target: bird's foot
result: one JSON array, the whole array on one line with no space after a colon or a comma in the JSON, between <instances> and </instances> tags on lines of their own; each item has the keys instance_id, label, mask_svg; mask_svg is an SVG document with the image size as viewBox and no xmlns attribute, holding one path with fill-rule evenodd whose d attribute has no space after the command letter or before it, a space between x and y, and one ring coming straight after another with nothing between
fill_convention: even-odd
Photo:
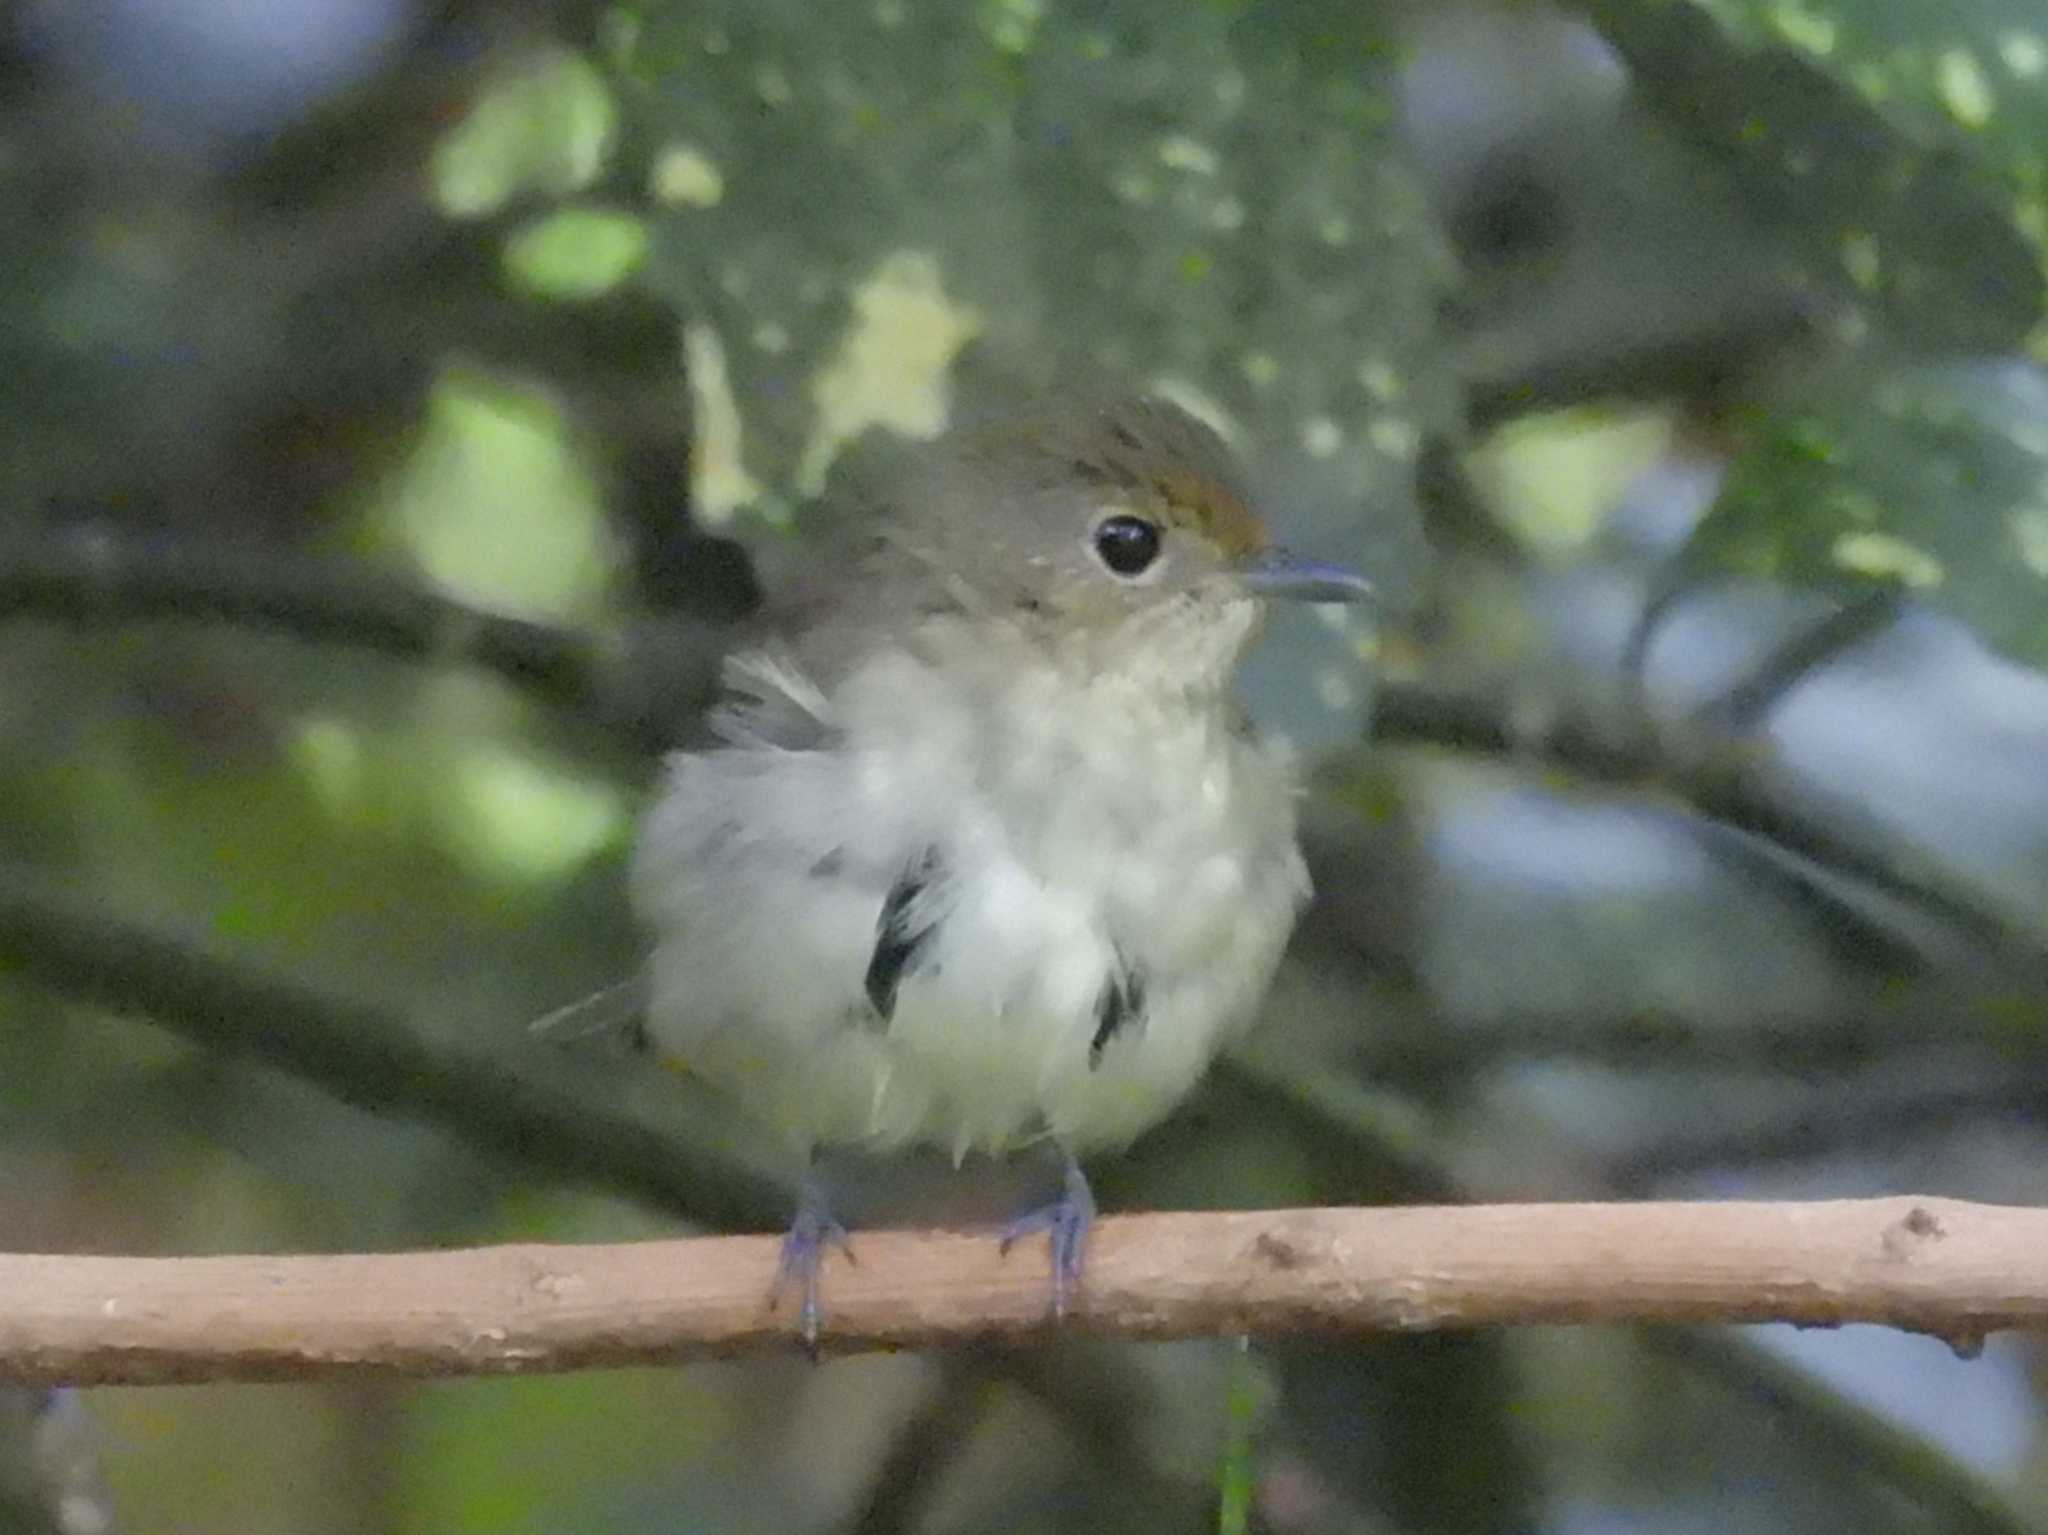
<instances>
[{"instance_id":1,"label":"bird's foot","mask_svg":"<svg viewBox=\"0 0 2048 1535\"><path fill-rule=\"evenodd\" d=\"M1018 1218L1005 1227L1000 1236L1000 1250L1006 1254L1019 1239L1043 1231L1048 1234L1052 1270L1051 1313L1055 1319L1063 1318L1074 1291L1079 1287L1085 1262L1087 1244L1096 1211L1093 1195L1079 1162L1067 1157L1061 1192L1049 1203Z\"/></svg>"},{"instance_id":2,"label":"bird's foot","mask_svg":"<svg viewBox=\"0 0 2048 1535\"><path fill-rule=\"evenodd\" d=\"M801 1195L797 1211L781 1245L776 1276L770 1291L770 1306L776 1305L792 1283L800 1288L798 1330L807 1350L816 1358L821 1317L820 1292L821 1274L827 1251L837 1248L850 1263L855 1259L846 1228L832 1215L826 1195L815 1184L807 1182Z\"/></svg>"}]
</instances>

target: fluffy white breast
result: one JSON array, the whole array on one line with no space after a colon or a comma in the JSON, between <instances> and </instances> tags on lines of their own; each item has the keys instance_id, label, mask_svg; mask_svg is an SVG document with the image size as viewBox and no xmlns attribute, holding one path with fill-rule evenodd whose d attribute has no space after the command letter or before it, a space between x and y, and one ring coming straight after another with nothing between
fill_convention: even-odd
<instances>
[{"instance_id":1,"label":"fluffy white breast","mask_svg":"<svg viewBox=\"0 0 2048 1535\"><path fill-rule=\"evenodd\" d=\"M774 734L735 720L729 745L672 758L666 789L648 820L635 868L636 901L657 937L650 1030L667 1056L715 1080L803 1142L931 1143L951 1151L998 1150L1047 1132L1076 1150L1128 1141L1183 1097L1230 1034L1249 1022L1307 892L1285 762L1235 730L1220 690L1189 691L1116 667L1080 675L1025 645L954 644L943 636L926 650L883 649L826 692L767 656L741 658L735 674L780 724ZM884 905L909 870L921 870L904 918L919 937L884 1021L865 986ZM786 747L791 710L815 723L815 746ZM1127 986L1118 1026L1105 1033L1105 987Z\"/></svg>"}]
</instances>

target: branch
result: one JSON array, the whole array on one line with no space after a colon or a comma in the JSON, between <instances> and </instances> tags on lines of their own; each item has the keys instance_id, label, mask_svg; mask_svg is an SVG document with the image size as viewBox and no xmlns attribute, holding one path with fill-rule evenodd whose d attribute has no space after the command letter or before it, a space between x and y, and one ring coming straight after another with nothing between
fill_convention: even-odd
<instances>
[{"instance_id":1,"label":"branch","mask_svg":"<svg viewBox=\"0 0 2048 1535\"><path fill-rule=\"evenodd\" d=\"M602 635L486 612L347 562L219 549L168 548L141 538L43 539L0 558L0 617L38 615L89 625L169 619L223 622L283 633L311 643L340 643L427 663L466 664L494 673L539 699L653 750L665 746L710 698L728 633L722 626L674 615ZM1517 726L1506 702L1388 678L1377 691L1373 736L1508 757L1535 754L1596 781L1638 786L1653 778L1690 800L1708 819L1753 833L1884 892L1934 906L1964 930L1995 939L2008 926L2002 913L1984 911L1970 892L1931 888L1926 869L1901 869L1845 842L1829 828L1746 792L1739 769L1742 752L1698 766L1671 760L1650 741L1612 742L1588 721L1563 716L1535 733ZM1731 695L1724 710L1736 724L1765 709L1791 680L1896 615L1888 598L1854 607L1795 637L1748 691Z\"/></svg>"},{"instance_id":2,"label":"branch","mask_svg":"<svg viewBox=\"0 0 2048 1535\"><path fill-rule=\"evenodd\" d=\"M2048 1123L2048 1093L2031 1074L1965 1083L1934 1082L1885 1083L1868 1090L1831 1082L1828 1093L1760 1123L1747 1123L1738 1131L1677 1133L1650 1139L1620 1159L1615 1186L1626 1195L1642 1196L1668 1180L1734 1167L1749 1169L1822 1158L1865 1147L1894 1151L1920 1137L1952 1135L1959 1126L2040 1126Z\"/></svg>"},{"instance_id":3,"label":"branch","mask_svg":"<svg viewBox=\"0 0 2048 1535\"><path fill-rule=\"evenodd\" d=\"M1976 1469L1964 1465L1914 1431L1849 1398L1791 1362L1738 1336L1695 1329L1649 1328L1637 1334L1640 1345L1731 1394L1746 1412L1761 1407L1782 1421L1788 1430L1850 1479L1869 1477L1925 1511L1933 1527L1961 1535L2021 1535L2037 1527L2017 1511L2010 1492Z\"/></svg>"},{"instance_id":4,"label":"branch","mask_svg":"<svg viewBox=\"0 0 2048 1535\"><path fill-rule=\"evenodd\" d=\"M1101 1221L1071 1324L1097 1334L1149 1339L1306 1331L1423 1331L1514 1324L1708 1321L1877 1322L1932 1334L1968 1351L1994 1328L2048 1325L2048 1211L1901 1197L1813 1203L1544 1204L1138 1215ZM791 1321L766 1301L780 1246L772 1237L715 1237L604 1246L508 1246L425 1253L173 1258L0 1255L0 1378L21 1383L130 1384L209 1380L537 1372L675 1361L791 1342ZM857 1262L828 1275L830 1340L841 1348L912 1347L1029 1333L1046 1325L1047 1278L1040 1253L1003 1255L986 1235L878 1231L860 1237Z\"/></svg>"},{"instance_id":5,"label":"branch","mask_svg":"<svg viewBox=\"0 0 2048 1535\"><path fill-rule=\"evenodd\" d=\"M485 612L351 563L290 555L170 548L140 538L44 539L0 558L0 616L41 615L78 623L208 620L285 633L308 642L346 644L423 662L468 664L494 673L533 696L654 750L667 745L715 692L716 667L730 632L720 625L674 616L602 635ZM1755 834L1892 895L1931 905L1966 931L1994 940L2010 925L2004 913L1984 910L1971 891L1933 888L1926 868L1906 868L1847 843L1827 826L1747 792L1741 777L1744 736L1728 736L1730 748L1703 765L1680 762L1648 739L1612 742L1593 723L1566 715L1533 732L1517 725L1506 701L1387 678L1376 692L1373 736L1506 757L1537 755L1596 781L1638 786L1652 778L1688 799L1709 819ZM1750 723L1808 670L1896 617L1896 599L1888 595L1850 608L1795 636L1757 675L1708 712L1705 725Z\"/></svg>"},{"instance_id":6,"label":"branch","mask_svg":"<svg viewBox=\"0 0 2048 1535\"><path fill-rule=\"evenodd\" d=\"M493 673L547 702L619 731L640 744L660 746L672 740L676 724L709 699L725 641L719 626L682 620L649 624L645 633L600 634L483 611L355 563L285 554L161 546L140 538L48 540L10 551L0 562L0 617L43 616L77 624L106 625L163 620L220 622L289 635L306 642L348 645L420 662L470 665Z\"/></svg>"},{"instance_id":7,"label":"branch","mask_svg":"<svg viewBox=\"0 0 2048 1535\"><path fill-rule=\"evenodd\" d=\"M1773 709L1799 684L1899 620L1906 603L1905 590L1898 586L1887 586L1858 596L1785 637L1741 680L1720 697L1709 702L1695 720L1711 734L1727 738L1750 738L1763 730Z\"/></svg>"},{"instance_id":8,"label":"branch","mask_svg":"<svg viewBox=\"0 0 2048 1535\"><path fill-rule=\"evenodd\" d=\"M1706 828L1721 831L1714 850L1723 856L1740 851L1740 839L1750 839L1777 856L1749 860L1754 873L1775 873L1824 903L1831 920L1852 926L1858 942L1876 942L1884 951L1901 947L1901 941L1830 880L1841 880L1945 923L1995 954L2040 959L2040 943L2016 927L2011 913L1907 849L1862 845L1822 816L1781 801L1749 781L1745 771L1755 743L1739 736L1715 742L1712 750L1677 753L1649 740L1617 742L1604 739L1596 724L1567 710L1530 727L1517 722L1511 701L1404 679L1387 679L1376 689L1371 734L1375 741L1438 747L1496 758L1543 761L1593 783L1638 790L1652 787L1683 800ZM1803 864L1825 878L1809 879L1796 872Z\"/></svg>"},{"instance_id":9,"label":"branch","mask_svg":"<svg viewBox=\"0 0 2048 1535\"><path fill-rule=\"evenodd\" d=\"M754 1148L759 1133L720 1121L709 1105L691 1100L686 1124L654 1124L618 1102L617 1085L578 1071L567 1054L493 1036L464 1047L418 1034L376 1009L200 951L174 938L108 914L95 902L0 865L0 962L25 978L113 1012L140 1015L209 1048L288 1072L357 1107L452 1130L473 1146L574 1183L597 1185L718 1229L761 1229L785 1219L796 1180L772 1155Z\"/></svg>"}]
</instances>

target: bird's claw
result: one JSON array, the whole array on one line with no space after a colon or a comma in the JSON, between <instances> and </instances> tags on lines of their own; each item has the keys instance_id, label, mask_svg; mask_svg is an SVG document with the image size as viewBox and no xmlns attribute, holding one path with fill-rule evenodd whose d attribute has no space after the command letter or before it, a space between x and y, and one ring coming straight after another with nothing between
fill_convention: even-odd
<instances>
[{"instance_id":1,"label":"bird's claw","mask_svg":"<svg viewBox=\"0 0 2048 1535\"><path fill-rule=\"evenodd\" d=\"M835 1248L850 1262L856 1261L846 1228L830 1212L821 1198L806 1195L782 1241L775 1278L768 1298L772 1308L791 1284L800 1285L801 1299L798 1314L798 1329L807 1351L817 1358L821 1318L820 1285L825 1255Z\"/></svg>"},{"instance_id":2,"label":"bird's claw","mask_svg":"<svg viewBox=\"0 0 2048 1535\"><path fill-rule=\"evenodd\" d=\"M1017 1218L1001 1230L998 1249L1005 1255L1018 1240L1041 1231L1048 1234L1052 1274L1051 1313L1055 1320L1065 1317L1073 1293L1078 1289L1085 1263L1087 1245L1096 1210L1092 1192L1078 1163L1069 1160L1061 1192L1050 1202Z\"/></svg>"}]
</instances>

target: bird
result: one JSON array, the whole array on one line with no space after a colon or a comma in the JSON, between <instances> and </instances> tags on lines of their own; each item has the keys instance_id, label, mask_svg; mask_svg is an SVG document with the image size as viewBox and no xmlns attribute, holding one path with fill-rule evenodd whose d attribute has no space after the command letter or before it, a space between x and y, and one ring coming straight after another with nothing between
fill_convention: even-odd
<instances>
[{"instance_id":1,"label":"bird","mask_svg":"<svg viewBox=\"0 0 2048 1535\"><path fill-rule=\"evenodd\" d=\"M1002 1243L1049 1234L1054 1316L1064 1314L1081 1279L1095 1203L1080 1158L1127 1145L1188 1095L1217 1053L1250 1026L1310 888L1296 833L1297 778L1287 751L1250 730L1232 685L1271 599L1355 603L1372 591L1361 575L1276 549L1218 433L1173 403L1139 397L1058 404L951 431L911 451L907 465L740 634L722 668L722 701L666 764L631 857L631 899L653 946L641 987L644 1037L663 1061L706 1080L800 1150L927 1148L1004 1157L1049 1141L1065 1168L1058 1197L1003 1229ZM775 1286L801 1285L800 1329L816 1350L824 1256L848 1238L812 1179L784 1241Z\"/></svg>"}]
</instances>

